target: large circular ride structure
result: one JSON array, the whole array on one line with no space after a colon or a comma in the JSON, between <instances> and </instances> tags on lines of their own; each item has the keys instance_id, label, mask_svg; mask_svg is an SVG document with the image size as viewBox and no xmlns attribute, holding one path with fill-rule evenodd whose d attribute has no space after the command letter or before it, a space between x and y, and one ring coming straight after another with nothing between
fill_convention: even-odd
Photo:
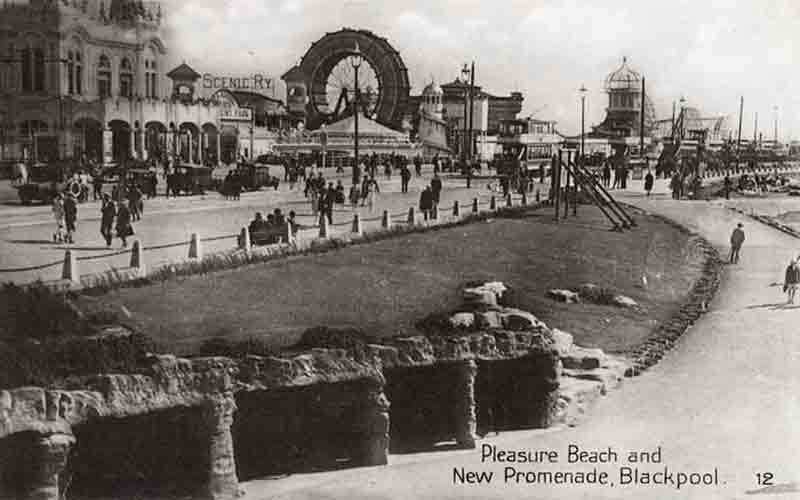
<instances>
[{"instance_id":1,"label":"large circular ride structure","mask_svg":"<svg viewBox=\"0 0 800 500\"><path fill-rule=\"evenodd\" d=\"M306 126L313 130L325 123L330 123L352 114L355 107L355 71L352 63L360 64L358 71L359 104L363 114L389 127L400 128L409 99L410 86L407 69L398 52L385 39L365 30L344 29L327 34L313 44L301 60L299 68L307 77L309 101L306 107Z\"/></svg>"}]
</instances>

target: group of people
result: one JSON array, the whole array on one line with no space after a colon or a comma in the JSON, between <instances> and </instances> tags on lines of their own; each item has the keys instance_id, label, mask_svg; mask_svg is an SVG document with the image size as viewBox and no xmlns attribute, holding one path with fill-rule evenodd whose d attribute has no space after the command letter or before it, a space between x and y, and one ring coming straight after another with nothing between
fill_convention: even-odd
<instances>
[{"instance_id":1,"label":"group of people","mask_svg":"<svg viewBox=\"0 0 800 500\"><path fill-rule=\"evenodd\" d=\"M64 243L74 243L74 239L73 235L76 230L77 218L77 210L78 200L74 193L68 192L63 194L59 193L53 198L52 209L57 227L53 237L53 242Z\"/></svg>"},{"instance_id":2,"label":"group of people","mask_svg":"<svg viewBox=\"0 0 800 500\"><path fill-rule=\"evenodd\" d=\"M276 208L272 213L268 214L266 220L260 211L256 213L253 220L249 224L248 229L252 243L257 245L279 243L285 235L287 223L291 224L292 235L296 235L299 227L296 221L296 215L294 211L289 212L288 218L284 216L283 212L280 208Z\"/></svg>"},{"instance_id":3,"label":"group of people","mask_svg":"<svg viewBox=\"0 0 800 500\"><path fill-rule=\"evenodd\" d=\"M419 209L422 214L425 221L431 220L433 210L438 207L440 200L442 188L442 181L436 172L429 185L424 188L420 195Z\"/></svg>"},{"instance_id":4,"label":"group of people","mask_svg":"<svg viewBox=\"0 0 800 500\"><path fill-rule=\"evenodd\" d=\"M105 193L102 195L101 214L101 225L100 230L101 234L105 240L107 246L111 247L115 230L116 236L121 239L123 247L127 247L127 238L134 234L132 223L132 214L128 203L122 202L116 203L109 194Z\"/></svg>"},{"instance_id":5,"label":"group of people","mask_svg":"<svg viewBox=\"0 0 800 500\"><path fill-rule=\"evenodd\" d=\"M797 292L800 287L800 255L795 259L791 259L785 270L783 286L783 292L787 294L787 304L794 304ZM731 234L730 241L731 249L729 259L729 264L738 264L740 257L741 248L746 238L744 232L742 223L738 223Z\"/></svg>"}]
</instances>

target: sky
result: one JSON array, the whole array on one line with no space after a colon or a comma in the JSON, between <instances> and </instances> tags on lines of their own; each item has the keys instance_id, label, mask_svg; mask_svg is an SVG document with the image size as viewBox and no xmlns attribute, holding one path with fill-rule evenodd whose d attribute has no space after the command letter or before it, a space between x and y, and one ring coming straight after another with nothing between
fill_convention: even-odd
<instances>
[{"instance_id":1,"label":"sky","mask_svg":"<svg viewBox=\"0 0 800 500\"><path fill-rule=\"evenodd\" d=\"M743 138L753 137L755 112L765 139L772 139L777 116L780 139L800 136L800 95L790 83L800 81L800 0L791 0L407 0L164 0L168 25L167 38L172 58L184 60L198 71L244 76L258 71L276 79L298 62L314 41L343 27L368 29L384 37L399 51L408 69L413 93L418 93L433 78L439 83L454 80L465 62L476 61L476 83L495 95L505 95L517 89L525 94L523 114L558 121L560 132L580 132L580 86L586 86L586 126L602 122L608 100L602 89L604 78L627 57L630 65L645 76L658 118L671 118L672 104L684 96L687 105L699 108L703 115L727 115L732 129L737 129L740 97L744 97ZM276 97L285 98L283 86L278 86Z\"/></svg>"}]
</instances>

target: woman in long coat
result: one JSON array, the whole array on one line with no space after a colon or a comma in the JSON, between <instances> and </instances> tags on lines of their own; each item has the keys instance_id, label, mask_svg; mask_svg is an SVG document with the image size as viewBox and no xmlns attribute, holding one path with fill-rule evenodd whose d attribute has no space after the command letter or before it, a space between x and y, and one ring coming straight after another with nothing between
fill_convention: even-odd
<instances>
[{"instance_id":1,"label":"woman in long coat","mask_svg":"<svg viewBox=\"0 0 800 500\"><path fill-rule=\"evenodd\" d=\"M107 246L111 246L113 236L112 229L117 212L115 203L114 202L107 193L102 195L101 220L101 224L100 231L106 242Z\"/></svg>"}]
</instances>

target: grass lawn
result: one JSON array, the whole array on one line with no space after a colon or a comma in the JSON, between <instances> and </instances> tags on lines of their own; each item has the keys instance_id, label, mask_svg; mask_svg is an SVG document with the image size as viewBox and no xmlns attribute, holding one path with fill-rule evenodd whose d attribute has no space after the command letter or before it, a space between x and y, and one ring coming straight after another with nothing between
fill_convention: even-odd
<instances>
[{"instance_id":1,"label":"grass lawn","mask_svg":"<svg viewBox=\"0 0 800 500\"><path fill-rule=\"evenodd\" d=\"M611 232L598 209L582 206L578 217L554 225L551 210L530 211L524 218L500 219L432 232L413 234L316 255L302 256L201 276L195 276L137 288L123 288L99 297L82 298L125 307L132 315L132 321L166 349L190 355L202 341L219 336L235 339L262 337L280 346L293 344L304 330L312 326L357 327L374 336L415 335L413 323L430 313L455 308L461 304L459 290L464 281L482 279L501 280L516 290L520 307L530 311L550 325L573 333L578 343L620 353L640 343L656 324L674 312L700 274L703 254L692 250L688 237L671 226L653 218L638 216L639 228L621 233ZM573 287L587 282L612 287L636 300L645 310L640 312L590 304L559 304L544 296L548 289Z\"/></svg>"}]
</instances>

